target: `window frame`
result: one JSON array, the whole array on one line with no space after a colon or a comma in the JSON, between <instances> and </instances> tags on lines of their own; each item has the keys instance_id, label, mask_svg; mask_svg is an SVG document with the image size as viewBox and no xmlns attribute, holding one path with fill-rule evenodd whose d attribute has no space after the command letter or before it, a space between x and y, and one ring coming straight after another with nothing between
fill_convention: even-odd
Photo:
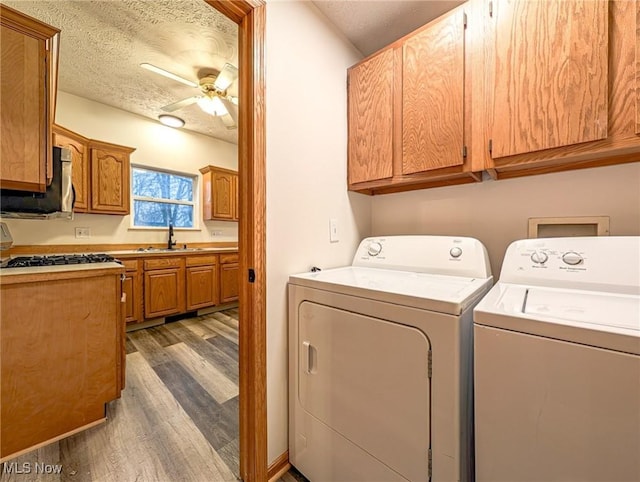
<instances>
[{"instance_id":1,"label":"window frame","mask_svg":"<svg viewBox=\"0 0 640 482\"><path fill-rule=\"evenodd\" d=\"M200 188L200 176L196 173L181 171L158 167L132 163L130 166L130 176L131 180L130 187L130 223L129 230L156 231L166 231L168 227L150 226L135 226L135 214L134 203L137 200L164 203L168 204L189 205L193 207L193 227L174 227L174 231L201 231L201 211L199 190ZM139 169L170 174L183 177L191 178L193 182L192 188L193 196L193 201L184 201L138 196L134 195L133 172L135 168Z\"/></svg>"}]
</instances>

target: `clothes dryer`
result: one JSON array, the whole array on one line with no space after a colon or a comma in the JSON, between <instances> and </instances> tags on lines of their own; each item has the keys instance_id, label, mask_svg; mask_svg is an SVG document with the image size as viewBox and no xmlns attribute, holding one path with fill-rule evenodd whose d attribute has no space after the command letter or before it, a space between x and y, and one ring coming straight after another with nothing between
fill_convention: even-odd
<instances>
[{"instance_id":1,"label":"clothes dryer","mask_svg":"<svg viewBox=\"0 0 640 482\"><path fill-rule=\"evenodd\" d=\"M389 236L364 239L358 248L351 266L291 276L289 283L289 375L290 398L289 460L310 481L383 481L470 480L472 472L472 308L493 284L486 250L480 242L472 238L428 236Z\"/></svg>"}]
</instances>

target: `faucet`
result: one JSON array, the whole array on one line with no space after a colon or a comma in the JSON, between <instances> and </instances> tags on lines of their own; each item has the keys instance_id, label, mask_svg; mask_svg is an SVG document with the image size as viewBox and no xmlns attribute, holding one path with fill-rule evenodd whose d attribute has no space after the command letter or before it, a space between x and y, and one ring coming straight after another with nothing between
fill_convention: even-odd
<instances>
[{"instance_id":1,"label":"faucet","mask_svg":"<svg viewBox=\"0 0 640 482\"><path fill-rule=\"evenodd\" d=\"M168 236L167 249L175 249L173 248L176 244L176 241L173 240L174 233L173 232L173 226L170 222L169 225L169 229Z\"/></svg>"}]
</instances>

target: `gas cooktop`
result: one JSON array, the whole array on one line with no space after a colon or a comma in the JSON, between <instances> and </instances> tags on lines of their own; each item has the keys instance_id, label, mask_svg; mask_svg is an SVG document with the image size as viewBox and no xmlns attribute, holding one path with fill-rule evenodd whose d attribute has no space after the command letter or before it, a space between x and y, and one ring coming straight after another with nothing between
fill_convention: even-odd
<instances>
[{"instance_id":1,"label":"gas cooktop","mask_svg":"<svg viewBox=\"0 0 640 482\"><path fill-rule=\"evenodd\" d=\"M17 268L62 265L70 265L92 263L120 262L108 254L74 254L72 255L60 255L38 256L25 256L13 258L2 265L2 268Z\"/></svg>"}]
</instances>

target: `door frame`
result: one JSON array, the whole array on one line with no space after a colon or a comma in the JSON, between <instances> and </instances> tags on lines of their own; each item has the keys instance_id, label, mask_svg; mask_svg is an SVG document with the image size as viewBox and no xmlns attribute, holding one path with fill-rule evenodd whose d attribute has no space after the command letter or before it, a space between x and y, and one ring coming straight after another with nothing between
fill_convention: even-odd
<instances>
[{"instance_id":1,"label":"door frame","mask_svg":"<svg viewBox=\"0 0 640 482\"><path fill-rule=\"evenodd\" d=\"M267 441L266 382L266 250L265 209L266 205L265 188L266 141L265 128L265 76L264 51L266 8L264 0L204 0L211 6L238 24L239 50L239 91L238 154L239 188L239 251L240 277L239 310L240 314L239 333L239 374L240 476L246 482L266 482L268 477ZM250 269L254 280L249 282Z\"/></svg>"}]
</instances>

